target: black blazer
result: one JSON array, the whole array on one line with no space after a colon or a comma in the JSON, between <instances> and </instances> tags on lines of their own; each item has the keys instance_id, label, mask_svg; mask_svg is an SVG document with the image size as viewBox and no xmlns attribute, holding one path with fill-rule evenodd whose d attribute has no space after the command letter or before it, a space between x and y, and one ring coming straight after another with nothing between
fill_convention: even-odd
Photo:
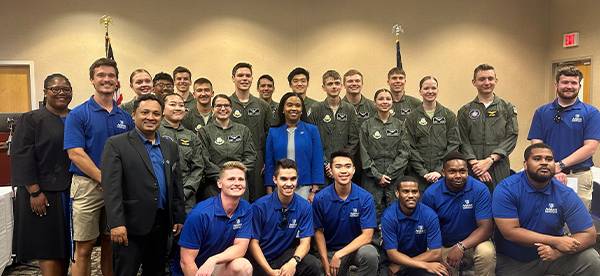
<instances>
[{"instance_id":1,"label":"black blazer","mask_svg":"<svg viewBox=\"0 0 600 276\"><path fill-rule=\"evenodd\" d=\"M139 235L148 234L154 224L156 212L158 205L159 188L148 153L135 129L129 132L110 137L107 141L103 151L101 172L102 176L101 184L103 188L107 219L109 229L120 226L126 226L128 234ZM160 137L160 146L163 157L167 190L167 213L169 214L170 224L183 224L185 218L181 172L179 165L179 157L177 145L171 141Z\"/></svg>"}]
</instances>

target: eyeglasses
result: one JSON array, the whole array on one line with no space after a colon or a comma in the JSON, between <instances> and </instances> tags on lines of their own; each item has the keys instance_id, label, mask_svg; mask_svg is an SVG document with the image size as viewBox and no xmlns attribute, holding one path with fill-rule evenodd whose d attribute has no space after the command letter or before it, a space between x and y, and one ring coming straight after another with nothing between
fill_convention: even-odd
<instances>
[{"instance_id":1,"label":"eyeglasses","mask_svg":"<svg viewBox=\"0 0 600 276\"><path fill-rule=\"evenodd\" d=\"M286 228L286 227L288 223L288 209L286 208L282 208L281 210L281 214L282 216L279 224L278 225L279 228L282 229Z\"/></svg>"},{"instance_id":2,"label":"eyeglasses","mask_svg":"<svg viewBox=\"0 0 600 276\"><path fill-rule=\"evenodd\" d=\"M174 85L173 84L169 84L157 83L156 85L157 87L166 88L174 88Z\"/></svg>"},{"instance_id":3,"label":"eyeglasses","mask_svg":"<svg viewBox=\"0 0 600 276\"><path fill-rule=\"evenodd\" d=\"M231 108L231 105L229 104L217 104L213 107L216 109L220 109L224 108L226 109Z\"/></svg>"},{"instance_id":4,"label":"eyeglasses","mask_svg":"<svg viewBox=\"0 0 600 276\"><path fill-rule=\"evenodd\" d=\"M49 87L51 88L46 88L46 90L51 92L53 95L57 95L62 92L67 95L73 94L72 93L72 88L68 87Z\"/></svg>"}]
</instances>

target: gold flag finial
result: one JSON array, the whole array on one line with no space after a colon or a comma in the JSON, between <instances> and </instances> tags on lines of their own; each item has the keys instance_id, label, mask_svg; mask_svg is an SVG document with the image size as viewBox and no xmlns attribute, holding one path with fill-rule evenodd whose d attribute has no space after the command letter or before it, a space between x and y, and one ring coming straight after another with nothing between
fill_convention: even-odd
<instances>
[{"instance_id":1,"label":"gold flag finial","mask_svg":"<svg viewBox=\"0 0 600 276\"><path fill-rule=\"evenodd\" d=\"M100 19L100 24L104 25L105 28L108 33L108 28L111 23L112 23L112 19L111 17L107 15L103 15Z\"/></svg>"}]
</instances>

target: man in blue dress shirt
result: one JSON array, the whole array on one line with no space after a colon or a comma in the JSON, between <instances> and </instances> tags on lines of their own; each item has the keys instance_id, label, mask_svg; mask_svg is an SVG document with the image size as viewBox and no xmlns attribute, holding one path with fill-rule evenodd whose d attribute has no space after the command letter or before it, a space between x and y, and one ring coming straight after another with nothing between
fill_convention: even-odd
<instances>
[{"instance_id":1,"label":"man in blue dress shirt","mask_svg":"<svg viewBox=\"0 0 600 276\"><path fill-rule=\"evenodd\" d=\"M252 206L253 217L252 221L253 233L249 247L255 272L255 275L300 275L313 276L322 274L321 265L316 257L308 254L311 238L314 234L312 212L312 208L307 200L295 194L298 176L296 165L294 161L289 159L282 159L277 162L274 173L273 180L277 187L276 191L257 200Z\"/></svg>"},{"instance_id":2,"label":"man in blue dress shirt","mask_svg":"<svg viewBox=\"0 0 600 276\"><path fill-rule=\"evenodd\" d=\"M250 204L242 198L246 188L246 167L239 161L230 161L223 164L219 174L217 184L221 191L219 194L197 204L188 215L183 227L182 233L179 242L181 249L181 267L185 276L199 275L203 276L216 275L233 275L248 276L252 275L252 266L248 260L244 259L252 233L252 214ZM180 273L172 271L172 275L180 275Z\"/></svg>"},{"instance_id":3,"label":"man in blue dress shirt","mask_svg":"<svg viewBox=\"0 0 600 276\"><path fill-rule=\"evenodd\" d=\"M555 168L555 176L565 184L567 177L577 178L577 193L588 210L590 209L593 190L593 180L590 168L594 165L592 157L598 148L600 137L600 112L593 106L580 101L578 95L583 76L581 72L574 65L558 69L555 85L557 97L554 101L538 108L534 115L528 137L532 143L546 143L551 147L557 161Z\"/></svg>"},{"instance_id":4,"label":"man in blue dress shirt","mask_svg":"<svg viewBox=\"0 0 600 276\"><path fill-rule=\"evenodd\" d=\"M449 268L452 275L458 275L462 263L473 263L475 275L494 275L496 261L495 248L490 239L492 234L493 228L491 205L491 195L486 185L478 180L468 175L468 166L464 155L458 152L454 152L445 157L442 171L443 177L428 188L423 195L422 202L434 210L439 218L443 246L442 251L442 258Z\"/></svg>"},{"instance_id":5,"label":"man in blue dress shirt","mask_svg":"<svg viewBox=\"0 0 600 276\"><path fill-rule=\"evenodd\" d=\"M501 275L543 275L548 274L571 275L600 275L600 256L592 247L596 241L596 231L591 218L583 203L572 189L559 182L555 177L555 163L552 151L548 145L541 143L529 145L524 154L524 171L504 179L496 188L493 195L492 210L497 229L495 236L497 255L496 274ZM572 235L565 235L563 230L566 223Z\"/></svg>"},{"instance_id":6,"label":"man in blue dress shirt","mask_svg":"<svg viewBox=\"0 0 600 276\"><path fill-rule=\"evenodd\" d=\"M419 202L420 194L417 178L405 176L398 181L396 193L398 200L388 207L383 213L381 222L383 241L383 247L390 261L389 270L390 275L449 275L446 266L441 263L441 255L442 239L437 215L431 208Z\"/></svg>"},{"instance_id":7,"label":"man in blue dress shirt","mask_svg":"<svg viewBox=\"0 0 600 276\"><path fill-rule=\"evenodd\" d=\"M354 167L352 160L352 155L347 152L338 151L331 154L331 167L334 183L321 190L314 198L313 205L315 236L318 252L324 271L329 275L348 275L351 266L356 267L354 275L376 275L379 263L379 255L376 248L371 243L374 230L377 226L375 215L375 205L372 195L367 191L352 182Z\"/></svg>"}]
</instances>

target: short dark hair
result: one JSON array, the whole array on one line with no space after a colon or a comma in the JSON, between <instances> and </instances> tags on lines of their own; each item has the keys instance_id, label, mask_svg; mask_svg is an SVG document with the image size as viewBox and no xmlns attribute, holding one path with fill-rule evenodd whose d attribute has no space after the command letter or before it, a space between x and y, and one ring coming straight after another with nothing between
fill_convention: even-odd
<instances>
[{"instance_id":1,"label":"short dark hair","mask_svg":"<svg viewBox=\"0 0 600 276\"><path fill-rule=\"evenodd\" d=\"M583 78L583 74L582 73L577 67L573 66L565 66L558 69L555 76L555 80L558 84L558 82L561 76L577 77L579 78L579 82L581 82Z\"/></svg>"},{"instance_id":2,"label":"short dark hair","mask_svg":"<svg viewBox=\"0 0 600 276\"><path fill-rule=\"evenodd\" d=\"M283 169L294 169L297 173L297 166L295 161L290 159L284 158L286 159L283 159L277 160L275 167L274 174L272 175L277 176L278 176L280 170Z\"/></svg>"},{"instance_id":3,"label":"short dark hair","mask_svg":"<svg viewBox=\"0 0 600 276\"><path fill-rule=\"evenodd\" d=\"M349 69L343 76L343 80L345 83L346 78L350 76L357 75L359 75L361 77L361 81L363 78L363 74L359 71L356 69Z\"/></svg>"},{"instance_id":4,"label":"short dark hair","mask_svg":"<svg viewBox=\"0 0 600 276\"><path fill-rule=\"evenodd\" d=\"M474 69L473 76L473 80L477 79L476 78L477 73L481 72L482 71L495 70L495 69L492 65L486 64L480 64Z\"/></svg>"},{"instance_id":5,"label":"short dark hair","mask_svg":"<svg viewBox=\"0 0 600 276\"><path fill-rule=\"evenodd\" d=\"M188 73L191 80L192 75L191 71L187 68L182 66L177 66L174 70L172 74L173 79L175 79L175 75L179 73Z\"/></svg>"},{"instance_id":6,"label":"short dark hair","mask_svg":"<svg viewBox=\"0 0 600 276\"><path fill-rule=\"evenodd\" d=\"M525 149L524 154L524 160L526 161L532 154L533 149L549 149L552 153L554 156L554 152L553 152L551 147L548 145L544 143L535 143L530 145Z\"/></svg>"},{"instance_id":7,"label":"short dark hair","mask_svg":"<svg viewBox=\"0 0 600 276\"><path fill-rule=\"evenodd\" d=\"M156 85L157 82L161 80L165 80L173 84L174 82L172 76L164 72L160 72L155 75L153 79L153 85Z\"/></svg>"},{"instance_id":8,"label":"short dark hair","mask_svg":"<svg viewBox=\"0 0 600 276\"><path fill-rule=\"evenodd\" d=\"M119 72L116 61L113 60L108 58L100 58L95 61L92 64L89 69L89 72L90 80L92 80L94 76L94 70L99 67L102 66L107 66L112 67L115 69L115 73L118 80L118 78Z\"/></svg>"},{"instance_id":9,"label":"short dark hair","mask_svg":"<svg viewBox=\"0 0 600 276\"><path fill-rule=\"evenodd\" d=\"M296 67L289 73L287 78L288 80L288 82L291 86L292 80L294 77L294 76L302 74L306 76L308 82L310 80L310 76L309 72L305 69L301 67Z\"/></svg>"},{"instance_id":10,"label":"short dark hair","mask_svg":"<svg viewBox=\"0 0 600 276\"><path fill-rule=\"evenodd\" d=\"M143 94L135 98L134 103L133 110L136 111L139 106L141 102L146 101L154 101L158 102L161 108L161 113L164 109L164 103L162 99L161 99L157 96L153 94L149 93L150 94Z\"/></svg>"},{"instance_id":11,"label":"short dark hair","mask_svg":"<svg viewBox=\"0 0 600 276\"><path fill-rule=\"evenodd\" d=\"M280 126L286 123L285 120L285 116L283 112L284 107L287 100L291 97L297 97L300 99L302 106L302 111L300 116L300 120L306 122L307 122L307 116L306 114L307 112L305 108L304 99L298 94L294 92L287 92L282 96L278 106L278 108L276 112L278 124L275 126Z\"/></svg>"},{"instance_id":12,"label":"short dark hair","mask_svg":"<svg viewBox=\"0 0 600 276\"><path fill-rule=\"evenodd\" d=\"M261 75L258 79L257 83L257 87L259 87L260 83L260 80L265 79L269 80L270 81L274 84L274 80L273 77L267 74L263 74L265 75Z\"/></svg>"},{"instance_id":13,"label":"short dark hair","mask_svg":"<svg viewBox=\"0 0 600 276\"><path fill-rule=\"evenodd\" d=\"M228 96L224 94L218 94L214 96L212 100L211 106L215 106L216 99L221 98L226 99L228 101L231 106L232 103L231 98Z\"/></svg>"},{"instance_id":14,"label":"short dark hair","mask_svg":"<svg viewBox=\"0 0 600 276\"><path fill-rule=\"evenodd\" d=\"M234 76L237 70L241 68L248 68L252 74L252 65L250 63L244 62L239 62L233 67L232 72L232 76Z\"/></svg>"},{"instance_id":15,"label":"short dark hair","mask_svg":"<svg viewBox=\"0 0 600 276\"><path fill-rule=\"evenodd\" d=\"M402 75L406 77L406 73L403 68L398 67L394 67L389 70L387 75L388 79L394 74L398 74Z\"/></svg>"},{"instance_id":16,"label":"short dark hair","mask_svg":"<svg viewBox=\"0 0 600 276\"><path fill-rule=\"evenodd\" d=\"M392 93L389 89L385 88L383 88L376 90L376 91L374 95L374 100L376 100L379 94L384 93L390 93L388 94L392 95Z\"/></svg>"},{"instance_id":17,"label":"short dark hair","mask_svg":"<svg viewBox=\"0 0 600 276\"><path fill-rule=\"evenodd\" d=\"M397 191L400 191L401 187L401 185L400 184L404 182L412 182L417 184L418 187L419 181L419 180L413 176L405 175L406 176L402 176L397 182L397 188L396 186Z\"/></svg>"},{"instance_id":18,"label":"short dark hair","mask_svg":"<svg viewBox=\"0 0 600 276\"><path fill-rule=\"evenodd\" d=\"M330 154L330 159L332 163L334 159L334 158L339 157L343 157L350 158L353 162L353 157L348 151L342 150L337 150L339 151L335 151Z\"/></svg>"},{"instance_id":19,"label":"short dark hair","mask_svg":"<svg viewBox=\"0 0 600 276\"><path fill-rule=\"evenodd\" d=\"M447 162L454 160L461 160L465 162L466 163L467 161L464 155L461 153L457 151L455 151L448 153L443 159L443 167L445 167Z\"/></svg>"},{"instance_id":20,"label":"short dark hair","mask_svg":"<svg viewBox=\"0 0 600 276\"><path fill-rule=\"evenodd\" d=\"M206 78L202 77L197 79L196 79L193 84L194 86L197 85L204 84L208 84L212 87L213 86L211 81Z\"/></svg>"},{"instance_id":21,"label":"short dark hair","mask_svg":"<svg viewBox=\"0 0 600 276\"><path fill-rule=\"evenodd\" d=\"M44 87L44 89L48 89L51 84L52 80L60 78L60 79L64 79L70 88L71 86L71 84L68 78L64 75L60 73L54 73L52 74L47 76L44 81L43 83Z\"/></svg>"},{"instance_id":22,"label":"short dark hair","mask_svg":"<svg viewBox=\"0 0 600 276\"><path fill-rule=\"evenodd\" d=\"M183 99L183 96L179 95L181 94L175 93L169 93L162 95L162 97L161 98L163 102L166 102L167 98L168 97L172 96L176 96L180 98L181 98L181 100L185 101L185 99Z\"/></svg>"}]
</instances>

